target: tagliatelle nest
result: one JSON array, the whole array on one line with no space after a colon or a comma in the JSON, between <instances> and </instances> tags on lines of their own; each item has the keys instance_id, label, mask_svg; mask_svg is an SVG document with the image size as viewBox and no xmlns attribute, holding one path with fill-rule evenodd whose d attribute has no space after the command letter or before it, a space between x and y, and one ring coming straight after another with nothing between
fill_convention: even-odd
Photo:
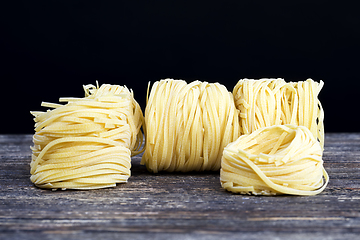
<instances>
[{"instance_id":1,"label":"tagliatelle nest","mask_svg":"<svg viewBox=\"0 0 360 240\"><path fill-rule=\"evenodd\" d=\"M94 189L114 186L118 183L126 182L130 175L131 159L131 153L136 154L141 153L140 147L143 139L140 129L143 122L143 117L139 106L134 99L131 92L125 87L114 85L103 85L99 88L92 85L88 85L84 87L86 98L61 98L59 102L68 102L64 105L43 102L42 106L54 108L45 112L31 112L35 117L35 133L33 137L34 146L32 147L31 176L31 180L37 187L56 189Z\"/></svg>"},{"instance_id":2,"label":"tagliatelle nest","mask_svg":"<svg viewBox=\"0 0 360 240\"><path fill-rule=\"evenodd\" d=\"M292 124L307 127L313 135L320 143L323 149L324 143L324 127L323 123L324 117L324 112L321 103L318 98L318 96L324 84L323 80L318 83L308 78L306 81L290 82L285 82L286 81L280 78L276 79L258 79L260 80L247 79L239 80L233 90L236 108L240 110L240 121L242 134L249 134L260 128L278 125Z\"/></svg>"},{"instance_id":3,"label":"tagliatelle nest","mask_svg":"<svg viewBox=\"0 0 360 240\"><path fill-rule=\"evenodd\" d=\"M211 83L195 81L188 84L182 80L165 79L154 83L150 93L145 111L146 141L146 149L142 158L142 162L151 172L166 171L180 171L185 172L192 171L219 170L222 152L225 146L236 139L240 136L240 127L238 115L238 111L235 107L232 94L227 91L226 87L218 83Z\"/></svg>"},{"instance_id":4,"label":"tagliatelle nest","mask_svg":"<svg viewBox=\"0 0 360 240\"><path fill-rule=\"evenodd\" d=\"M320 143L314 137L310 131L304 126L286 125L276 125L259 129L250 134L244 135L240 137L234 142L230 143L224 150L221 164L220 179L223 188L234 193L271 195L272 194L313 195L323 192L328 182L328 175L323 167L322 150Z\"/></svg>"}]
</instances>

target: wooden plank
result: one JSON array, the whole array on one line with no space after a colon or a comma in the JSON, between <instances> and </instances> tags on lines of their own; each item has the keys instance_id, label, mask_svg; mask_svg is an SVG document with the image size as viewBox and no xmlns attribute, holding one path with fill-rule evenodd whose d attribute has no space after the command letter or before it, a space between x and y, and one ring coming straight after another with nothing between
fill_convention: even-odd
<instances>
[{"instance_id":1,"label":"wooden plank","mask_svg":"<svg viewBox=\"0 0 360 240\"><path fill-rule=\"evenodd\" d=\"M0 135L0 239L65 239L88 239L128 237L134 239L152 238L165 239L234 239L240 236L249 239L279 239L283 238L300 239L353 239L360 234L360 133L328 133L326 137L324 157L324 164L330 176L330 182L326 190L321 195L304 197L292 196L259 196L237 195L224 191L220 185L218 172L193 173L164 173L154 174L148 173L145 167L140 165L140 157L133 157L132 162L132 175L128 183L119 185L115 188L87 191L52 191L35 188L29 179L29 171L31 135Z\"/></svg>"}]
</instances>

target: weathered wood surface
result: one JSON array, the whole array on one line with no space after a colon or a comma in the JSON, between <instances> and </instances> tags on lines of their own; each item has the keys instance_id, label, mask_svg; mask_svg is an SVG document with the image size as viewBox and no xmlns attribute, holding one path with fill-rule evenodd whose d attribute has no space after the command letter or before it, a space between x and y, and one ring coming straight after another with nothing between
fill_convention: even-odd
<instances>
[{"instance_id":1,"label":"weathered wood surface","mask_svg":"<svg viewBox=\"0 0 360 240\"><path fill-rule=\"evenodd\" d=\"M319 195L306 197L290 196L259 196L237 195L224 191L219 184L219 172L193 173L168 173L154 174L148 173L145 167L140 165L140 158L133 158L132 176L127 184L120 184L116 188L87 191L52 191L35 188L29 179L29 171L31 135L0 135L0 239L118 239L124 237L135 239L154 238L163 239L237 239L241 237L249 239L360 239L360 134L326 134L324 158L326 168L330 176L330 183L324 192Z\"/></svg>"}]
</instances>

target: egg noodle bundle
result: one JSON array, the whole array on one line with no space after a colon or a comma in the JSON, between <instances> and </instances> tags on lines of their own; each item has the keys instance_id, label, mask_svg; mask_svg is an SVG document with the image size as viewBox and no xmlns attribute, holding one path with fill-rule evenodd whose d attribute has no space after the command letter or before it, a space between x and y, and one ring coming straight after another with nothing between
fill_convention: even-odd
<instances>
[{"instance_id":1,"label":"egg noodle bundle","mask_svg":"<svg viewBox=\"0 0 360 240\"><path fill-rule=\"evenodd\" d=\"M293 124L307 127L318 140L323 148L324 144L324 128L323 124L324 114L320 101L318 99L318 95L323 86L324 82L317 83L310 79L303 81L286 83L283 79L262 79L258 80L242 79L235 86L233 92L236 107L240 110L240 114L242 130L242 134L249 134L260 128L276 125Z\"/></svg>"},{"instance_id":2,"label":"egg noodle bundle","mask_svg":"<svg viewBox=\"0 0 360 240\"><path fill-rule=\"evenodd\" d=\"M31 180L37 187L56 189L92 189L112 187L119 183L127 182L130 175L131 159L131 154L139 154L143 138L140 129L144 120L140 107L133 97L133 93L125 87L105 84L100 87L91 85L84 86L85 98L60 98L60 102L68 102L64 105L43 102L42 106L54 108L45 112L31 112L35 117L35 132L33 139L31 170Z\"/></svg>"},{"instance_id":3,"label":"egg noodle bundle","mask_svg":"<svg viewBox=\"0 0 360 240\"><path fill-rule=\"evenodd\" d=\"M287 125L277 125L275 126L261 128L249 134L244 135L240 137L234 142L230 143L224 150L221 166L220 177L222 187L231 192L244 194L248 193L265 195L278 194L309 195L314 195L323 191L328 183L328 175L323 167L322 154L322 149L320 144L313 136L309 129L303 126Z\"/></svg>"},{"instance_id":4,"label":"egg noodle bundle","mask_svg":"<svg viewBox=\"0 0 360 240\"><path fill-rule=\"evenodd\" d=\"M237 139L240 135L240 128L238 115L238 111L235 107L232 94L227 91L226 87L218 83L211 83L195 81L188 84L182 80L165 79L160 81L155 82L148 97L147 104L145 111L145 127L146 145L141 164L145 164L149 170L155 173L159 171L191 171L220 170L221 158L224 147L229 143Z\"/></svg>"}]
</instances>

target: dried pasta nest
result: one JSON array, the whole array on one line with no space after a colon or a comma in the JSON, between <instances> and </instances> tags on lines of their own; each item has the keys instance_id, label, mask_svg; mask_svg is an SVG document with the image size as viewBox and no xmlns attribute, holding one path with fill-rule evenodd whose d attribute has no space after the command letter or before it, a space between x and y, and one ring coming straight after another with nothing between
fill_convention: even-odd
<instances>
[{"instance_id":1,"label":"dried pasta nest","mask_svg":"<svg viewBox=\"0 0 360 240\"><path fill-rule=\"evenodd\" d=\"M31 112L35 117L35 133L33 137L34 146L32 147L31 175L31 180L37 187L56 189L92 189L112 187L119 183L126 182L130 175L131 155L142 153L141 146L143 137L140 129L144 120L140 107L134 99L132 92L125 87L105 84L100 87L91 85L84 86L85 98L61 98L59 102L68 102L64 105L42 102L42 106L53 108L44 112Z\"/></svg>"},{"instance_id":2,"label":"dried pasta nest","mask_svg":"<svg viewBox=\"0 0 360 240\"><path fill-rule=\"evenodd\" d=\"M191 171L220 170L220 165L221 157L224 147L229 143L237 139L240 135L240 127L238 115L238 111L235 107L233 97L231 93L227 91L226 87L218 83L211 83L195 81L188 84L182 80L165 79L154 83L150 93L145 111L146 139L146 149L142 158L142 162L151 172L166 171L180 171L184 172Z\"/></svg>"},{"instance_id":3,"label":"dried pasta nest","mask_svg":"<svg viewBox=\"0 0 360 240\"><path fill-rule=\"evenodd\" d=\"M242 134L248 134L260 128L276 125L281 125L290 124L304 126L308 128L316 139L317 138L323 148L324 143L324 124L323 126L324 113L320 102L318 96L324 84L323 81L316 82L311 79L305 81L291 82L285 82L284 79L279 78L277 79L261 79L257 80L251 79L243 79L239 81L233 89L233 93L236 107L240 110L240 121Z\"/></svg>"},{"instance_id":4,"label":"dried pasta nest","mask_svg":"<svg viewBox=\"0 0 360 240\"><path fill-rule=\"evenodd\" d=\"M228 144L224 150L221 165L220 178L222 187L227 190L236 193L262 195L282 194L303 195L314 195L323 191L328 183L328 176L323 166L322 153L322 149L320 144L306 127L293 125L275 125L270 127L260 128L252 133L241 136L234 142Z\"/></svg>"}]
</instances>

